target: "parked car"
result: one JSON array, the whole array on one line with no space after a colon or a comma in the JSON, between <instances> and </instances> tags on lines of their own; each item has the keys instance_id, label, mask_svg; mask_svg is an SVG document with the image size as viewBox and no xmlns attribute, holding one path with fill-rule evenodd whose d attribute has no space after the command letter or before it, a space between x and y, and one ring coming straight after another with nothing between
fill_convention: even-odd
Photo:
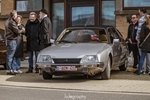
<instances>
[{"instance_id":1,"label":"parked car","mask_svg":"<svg viewBox=\"0 0 150 100\"><path fill-rule=\"evenodd\" d=\"M2 29L0 29L0 65L3 65L6 70L6 55L7 49L4 37L4 32L6 32ZM24 60L27 55L26 46L26 41L25 40L27 39L24 39L24 57L21 59ZM25 38L25 37L24 36L24 38Z\"/></svg>"},{"instance_id":2,"label":"parked car","mask_svg":"<svg viewBox=\"0 0 150 100\"><path fill-rule=\"evenodd\" d=\"M96 27L72 27L64 29L63 31L52 46L46 48L41 51L40 52L38 56L37 63L38 67L42 70L42 74L44 79L51 79L53 75L75 74L83 74L92 76L98 74L103 79L110 79L111 74L111 70L114 68L119 67L120 71L125 71L127 67L128 60L127 59L129 54L127 45L121 34L117 29L112 26L100 26Z\"/></svg>"},{"instance_id":3,"label":"parked car","mask_svg":"<svg viewBox=\"0 0 150 100\"><path fill-rule=\"evenodd\" d=\"M0 29L0 65L3 65L6 70L6 52L7 50L4 37L4 30L2 29Z\"/></svg>"}]
</instances>

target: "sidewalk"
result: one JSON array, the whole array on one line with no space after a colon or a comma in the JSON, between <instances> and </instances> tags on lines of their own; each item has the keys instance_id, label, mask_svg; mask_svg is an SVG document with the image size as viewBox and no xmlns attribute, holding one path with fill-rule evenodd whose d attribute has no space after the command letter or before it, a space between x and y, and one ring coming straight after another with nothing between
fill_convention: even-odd
<instances>
[{"instance_id":1,"label":"sidewalk","mask_svg":"<svg viewBox=\"0 0 150 100\"><path fill-rule=\"evenodd\" d=\"M78 77L78 78L73 77L67 78L58 77L54 77L54 79L50 80L43 80L42 76L34 73L29 74L23 73L24 74L19 74L14 76L8 75L0 75L0 85L3 86L7 86L24 87L39 88L62 89L73 90L71 89L79 90L96 91L113 92L121 92L144 93L149 93L150 95L150 80L146 79L140 80L140 79L138 80L137 78L132 80L133 79L125 79L119 78L121 79L114 78L117 76L112 76L112 79L108 80L103 80L87 79L83 79ZM135 76L134 74L135 77L139 77L139 78L143 77L143 75L139 76ZM131 78L133 74L129 73L129 74ZM128 74L127 76L129 77ZM149 75L148 77L150 77Z\"/></svg>"},{"instance_id":2,"label":"sidewalk","mask_svg":"<svg viewBox=\"0 0 150 100\"><path fill-rule=\"evenodd\" d=\"M115 70L112 71L111 78L110 80L100 80L93 78L91 78L87 79L82 76L69 76L71 77L65 76L54 76L53 79L49 80L44 80L42 76L43 75L41 75L34 73L25 73L25 72L28 68L28 61L26 60L22 62L22 66L21 69L23 72L22 74L12 75L6 75L6 74L5 70L0 70L0 85L3 86L11 86L22 87L41 88L59 89L76 90L98 91L109 92L126 92L131 93L129 92L136 93L146 93L150 94L150 75L146 74L147 75L136 75L131 72Z\"/></svg>"},{"instance_id":3,"label":"sidewalk","mask_svg":"<svg viewBox=\"0 0 150 100\"><path fill-rule=\"evenodd\" d=\"M70 76L72 77L64 76L54 76L53 79L49 80L44 80L42 76L43 75L41 75L34 73L30 73L28 74L24 72L27 70L27 67L25 67L21 69L23 72L22 74L12 75L6 75L6 74L5 70L0 70L0 86L6 86L25 87L37 88L56 89L61 89L66 90L64 89L71 90L79 90L94 91L113 92L124 92L131 93L129 92L136 93L146 93L150 94L150 75L136 75L131 72L121 72L117 70L116 71L112 71L111 79L109 80L100 80L93 78L86 79L81 76Z\"/></svg>"}]
</instances>

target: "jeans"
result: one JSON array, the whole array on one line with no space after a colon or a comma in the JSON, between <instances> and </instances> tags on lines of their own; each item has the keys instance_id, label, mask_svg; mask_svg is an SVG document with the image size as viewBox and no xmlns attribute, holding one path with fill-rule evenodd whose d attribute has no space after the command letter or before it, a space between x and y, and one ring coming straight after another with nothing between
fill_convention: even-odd
<instances>
[{"instance_id":1,"label":"jeans","mask_svg":"<svg viewBox=\"0 0 150 100\"><path fill-rule=\"evenodd\" d=\"M29 69L28 70L32 71L33 69L33 56L34 54L33 53L35 52L35 64L37 61L37 57L39 53L39 51L32 51L28 51L28 55L29 59L28 58L29 65ZM36 67L35 66L35 70L38 71L38 68Z\"/></svg>"},{"instance_id":2,"label":"jeans","mask_svg":"<svg viewBox=\"0 0 150 100\"><path fill-rule=\"evenodd\" d=\"M21 62L21 58L14 58L15 63L14 61L13 66L16 66L14 70L18 71L19 69L20 71Z\"/></svg>"},{"instance_id":3,"label":"jeans","mask_svg":"<svg viewBox=\"0 0 150 100\"><path fill-rule=\"evenodd\" d=\"M143 64L146 57L146 54L148 53L141 51L141 55L139 64L138 69L139 72L143 71L142 70Z\"/></svg>"},{"instance_id":4,"label":"jeans","mask_svg":"<svg viewBox=\"0 0 150 100\"><path fill-rule=\"evenodd\" d=\"M17 46L16 40L6 40L7 52L6 62L7 70L16 70L16 65L15 67L16 61L14 58L14 54L16 50L16 46Z\"/></svg>"},{"instance_id":5,"label":"jeans","mask_svg":"<svg viewBox=\"0 0 150 100\"><path fill-rule=\"evenodd\" d=\"M145 68L144 71L149 72L150 72L150 53L147 53L146 58L146 67L143 68Z\"/></svg>"}]
</instances>

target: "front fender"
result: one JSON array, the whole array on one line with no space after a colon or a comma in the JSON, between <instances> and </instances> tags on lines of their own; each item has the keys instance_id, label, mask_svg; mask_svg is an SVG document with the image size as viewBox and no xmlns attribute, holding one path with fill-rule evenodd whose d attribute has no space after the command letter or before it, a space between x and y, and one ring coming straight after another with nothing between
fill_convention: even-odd
<instances>
[{"instance_id":1,"label":"front fender","mask_svg":"<svg viewBox=\"0 0 150 100\"><path fill-rule=\"evenodd\" d=\"M98 53L98 61L100 62L104 62L104 65L103 70L107 67L108 59L110 56L110 54L113 56L112 48L110 47L108 47L108 48Z\"/></svg>"}]
</instances>

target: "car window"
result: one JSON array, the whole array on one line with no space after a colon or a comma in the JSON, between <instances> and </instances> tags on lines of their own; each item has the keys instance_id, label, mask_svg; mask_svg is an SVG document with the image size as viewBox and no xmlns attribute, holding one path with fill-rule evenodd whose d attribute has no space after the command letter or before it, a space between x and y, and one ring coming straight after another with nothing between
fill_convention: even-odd
<instances>
[{"instance_id":1,"label":"car window","mask_svg":"<svg viewBox=\"0 0 150 100\"><path fill-rule=\"evenodd\" d=\"M119 30L116 29L117 32L120 36L120 38L124 39L123 36L119 31Z\"/></svg>"},{"instance_id":2,"label":"car window","mask_svg":"<svg viewBox=\"0 0 150 100\"><path fill-rule=\"evenodd\" d=\"M111 28L109 29L108 30L108 35L111 43L113 43L113 39L117 38L119 38L115 36L115 34Z\"/></svg>"},{"instance_id":3,"label":"car window","mask_svg":"<svg viewBox=\"0 0 150 100\"><path fill-rule=\"evenodd\" d=\"M102 40L102 43L108 43L108 40L107 35L104 29L100 29L102 30L99 30L99 38L101 42Z\"/></svg>"},{"instance_id":4,"label":"car window","mask_svg":"<svg viewBox=\"0 0 150 100\"><path fill-rule=\"evenodd\" d=\"M114 32L114 37L118 39L120 39L120 37L117 32L113 27L112 30L113 34Z\"/></svg>"},{"instance_id":5,"label":"car window","mask_svg":"<svg viewBox=\"0 0 150 100\"><path fill-rule=\"evenodd\" d=\"M110 36L111 44L113 41L113 39L119 39L121 42L122 39L120 35L118 33L114 28L110 28L109 27L108 32ZM112 35L111 36L111 34L112 34ZM112 39L112 37L113 37L113 38Z\"/></svg>"},{"instance_id":6,"label":"car window","mask_svg":"<svg viewBox=\"0 0 150 100\"><path fill-rule=\"evenodd\" d=\"M88 42L95 41L99 41L99 39L97 35L98 34L94 34L96 33L92 30L86 29L82 29L84 30L66 30L66 33L65 34L60 41L65 42L69 42L67 43L74 42Z\"/></svg>"}]
</instances>

